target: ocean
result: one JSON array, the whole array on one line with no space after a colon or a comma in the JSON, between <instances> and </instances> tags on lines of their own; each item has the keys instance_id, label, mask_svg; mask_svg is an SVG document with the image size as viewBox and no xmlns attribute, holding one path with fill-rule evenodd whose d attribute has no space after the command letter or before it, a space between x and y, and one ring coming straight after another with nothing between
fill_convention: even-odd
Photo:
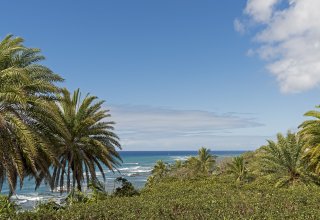
<instances>
[{"instance_id":1,"label":"ocean","mask_svg":"<svg viewBox=\"0 0 320 220\"><path fill-rule=\"evenodd\" d=\"M135 187L139 189L143 188L154 165L159 160L163 160L166 164L174 163L175 160L185 160L191 156L195 156L199 153L196 151L121 151L120 154L123 160L122 164L117 171L112 172L106 168L104 171L106 178L105 186L108 192L112 192L117 186L115 179L120 176L125 178L132 183ZM34 179L26 179L21 190L18 189L11 199L14 201L24 209L32 209L40 202L45 202L49 200L53 200L59 203L66 197L66 194L62 194L55 192L51 192L49 186L42 184L35 192L34 187ZM226 157L231 157L239 155L246 151L212 151L211 154L218 156L217 161ZM0 194L8 194L9 190L7 185L5 183ZM102 181L102 176L100 172L97 172L97 176Z\"/></svg>"}]
</instances>

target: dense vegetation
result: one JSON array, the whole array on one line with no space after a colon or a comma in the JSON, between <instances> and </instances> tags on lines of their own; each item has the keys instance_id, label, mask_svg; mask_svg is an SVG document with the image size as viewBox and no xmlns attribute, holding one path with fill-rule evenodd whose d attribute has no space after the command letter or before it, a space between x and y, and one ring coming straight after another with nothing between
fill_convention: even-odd
<instances>
[{"instance_id":1,"label":"dense vegetation","mask_svg":"<svg viewBox=\"0 0 320 220\"><path fill-rule=\"evenodd\" d=\"M206 148L201 148L198 155L185 161L177 161L173 164L167 164L162 161L156 163L146 186L139 194L127 180L121 178L122 185L112 195L101 190L95 191L90 195L85 195L79 192L71 196L72 203L68 202L62 207L55 204L41 205L35 211L23 212L17 215L11 211L11 217L19 219L152 219L318 219L320 212L320 190L318 178L313 172L308 172L301 161L302 156L300 143L300 139L294 133L288 133L287 136L278 135L278 142L270 141L255 152L249 152L237 157L216 163L214 158Z\"/></svg>"},{"instance_id":2,"label":"dense vegetation","mask_svg":"<svg viewBox=\"0 0 320 220\"><path fill-rule=\"evenodd\" d=\"M166 179L152 187L146 189L141 192L140 196L126 197L109 197L96 201L76 203L63 209L56 211L52 208L44 207L36 212L25 212L15 217L18 219L69 219L166 219L318 219L320 212L320 189L317 187L308 188L301 186L297 186L294 188L275 188L271 185L263 182L255 182L244 184L239 184L227 177L222 177L210 176L212 177L190 179L187 181L182 181L178 179Z\"/></svg>"},{"instance_id":3,"label":"dense vegetation","mask_svg":"<svg viewBox=\"0 0 320 220\"><path fill-rule=\"evenodd\" d=\"M217 158L205 147L200 148L197 156L189 158L185 161L177 161L173 164L167 164L162 161L156 163L145 187L141 192L137 191L130 182L122 178L116 179L122 185L109 195L96 177L96 169L104 176L103 165L112 170L120 164L121 160L117 150L121 148L118 137L113 131L114 122L109 121L110 113L102 108L103 102L88 94L83 99L79 89L72 94L65 88L61 88L56 84L63 81L61 77L39 63L44 57L40 55L38 49L24 47L22 38L14 38L10 35L0 42L0 190L4 181L9 185L10 192L8 197L0 196L0 219L165 219L319 219L320 212L320 111L309 111L305 115L314 118L301 123L299 133L278 134L276 141L268 140L266 145L253 152L249 152L240 156L217 162ZM14 193L19 182L21 188L26 177L34 179L36 188L44 181L53 189L58 187L61 192L65 190L70 193L63 205L52 202L41 204L33 211L17 212L17 207L10 200L10 196ZM84 181L91 190L91 194L84 194L81 187Z\"/></svg>"}]
</instances>

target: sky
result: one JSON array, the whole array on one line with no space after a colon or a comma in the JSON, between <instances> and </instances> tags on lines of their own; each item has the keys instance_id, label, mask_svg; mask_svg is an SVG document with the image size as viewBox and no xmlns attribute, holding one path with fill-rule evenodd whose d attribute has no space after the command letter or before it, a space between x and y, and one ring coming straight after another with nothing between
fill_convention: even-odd
<instances>
[{"instance_id":1,"label":"sky","mask_svg":"<svg viewBox=\"0 0 320 220\"><path fill-rule=\"evenodd\" d=\"M299 124L307 118L302 115L320 103L319 88L320 78L320 0L151 0L115 0L75 1L6 0L1 3L0 26L0 38L4 38L7 34L24 37L26 46L40 48L46 59L43 63L66 80L60 85L72 90L80 88L83 95L89 93L107 101L103 107L111 110L112 117L108 120L116 121L115 132L119 135L123 150L196 150L202 146L215 150L253 150L266 143L266 139L273 139L278 132L296 131Z\"/></svg>"}]
</instances>

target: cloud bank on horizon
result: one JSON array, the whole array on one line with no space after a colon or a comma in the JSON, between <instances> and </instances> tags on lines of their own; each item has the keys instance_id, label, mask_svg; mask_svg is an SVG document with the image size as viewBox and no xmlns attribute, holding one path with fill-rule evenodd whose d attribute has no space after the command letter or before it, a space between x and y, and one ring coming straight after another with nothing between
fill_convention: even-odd
<instances>
[{"instance_id":1,"label":"cloud bank on horizon","mask_svg":"<svg viewBox=\"0 0 320 220\"><path fill-rule=\"evenodd\" d=\"M267 61L267 70L275 76L279 84L281 91L285 93L296 93L308 90L320 85L320 15L319 11L320 7L320 0L248 0L243 17L234 21L235 30L242 34L247 33L249 29L257 29L252 39L258 44L257 48L250 50L250 54L258 54L262 59Z\"/></svg>"},{"instance_id":2,"label":"cloud bank on horizon","mask_svg":"<svg viewBox=\"0 0 320 220\"><path fill-rule=\"evenodd\" d=\"M194 110L178 110L166 108L143 106L121 105L111 107L112 119L117 122L115 128L121 139L121 143L125 151L126 150L195 150L202 146L210 147L214 150L226 150L249 149L254 149L261 145L265 141L266 137L262 137L251 135L242 135L238 132L232 133L239 129L254 129L258 127L265 126L253 118L247 117L242 117L247 115L238 115L234 113L218 114L213 112Z\"/></svg>"}]
</instances>

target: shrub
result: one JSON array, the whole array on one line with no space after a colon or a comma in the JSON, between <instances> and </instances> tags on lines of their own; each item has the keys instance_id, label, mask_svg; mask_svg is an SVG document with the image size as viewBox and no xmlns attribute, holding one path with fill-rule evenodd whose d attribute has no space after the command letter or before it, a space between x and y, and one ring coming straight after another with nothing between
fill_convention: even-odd
<instances>
[{"instance_id":1,"label":"shrub","mask_svg":"<svg viewBox=\"0 0 320 220\"><path fill-rule=\"evenodd\" d=\"M10 201L7 196L0 196L0 219L10 219L15 213L17 209L17 207L15 203Z\"/></svg>"},{"instance_id":2,"label":"shrub","mask_svg":"<svg viewBox=\"0 0 320 220\"><path fill-rule=\"evenodd\" d=\"M129 197L110 197L109 199L88 204L79 203L75 203L71 206L67 206L65 210L51 211L46 213L36 212L30 212L20 213L16 219L66 219L70 220L75 219L318 219L320 212L320 188L311 186L309 187L298 186L290 188L276 188L268 184L253 182L245 184L238 184L228 177L222 175L217 177L215 176L199 179L194 179L184 180L168 178L150 188L144 189L139 196Z\"/></svg>"},{"instance_id":3,"label":"shrub","mask_svg":"<svg viewBox=\"0 0 320 220\"><path fill-rule=\"evenodd\" d=\"M139 193L134 187L131 182L130 182L126 179L122 177L119 177L115 180L120 183L121 183L121 187L117 187L115 193L114 191L114 196L121 197L126 196L130 196L139 195Z\"/></svg>"}]
</instances>

